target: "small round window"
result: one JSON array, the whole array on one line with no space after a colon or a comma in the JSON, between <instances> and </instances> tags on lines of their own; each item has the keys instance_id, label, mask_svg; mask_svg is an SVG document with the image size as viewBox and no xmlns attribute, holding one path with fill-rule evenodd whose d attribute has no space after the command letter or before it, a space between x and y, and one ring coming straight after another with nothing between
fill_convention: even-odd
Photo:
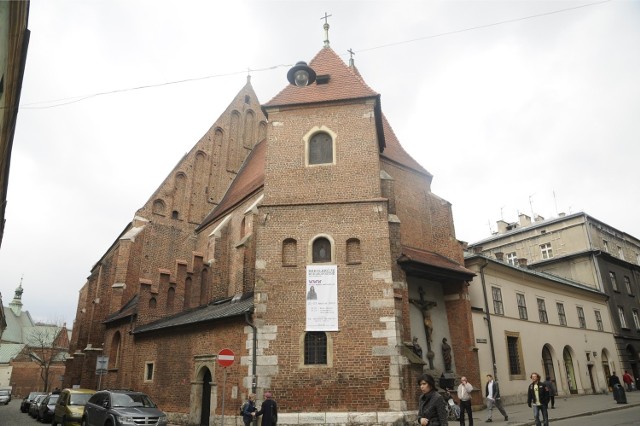
<instances>
[{"instance_id":1,"label":"small round window","mask_svg":"<svg viewBox=\"0 0 640 426\"><path fill-rule=\"evenodd\" d=\"M330 135L325 132L318 132L309 140L308 152L309 164L322 164L333 163L333 141Z\"/></svg>"}]
</instances>

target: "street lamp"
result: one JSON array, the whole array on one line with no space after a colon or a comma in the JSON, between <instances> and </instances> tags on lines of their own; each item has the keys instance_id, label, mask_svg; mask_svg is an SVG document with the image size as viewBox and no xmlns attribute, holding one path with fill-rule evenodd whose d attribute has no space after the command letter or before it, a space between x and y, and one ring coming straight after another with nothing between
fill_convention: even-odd
<instances>
[{"instance_id":1,"label":"street lamp","mask_svg":"<svg viewBox=\"0 0 640 426\"><path fill-rule=\"evenodd\" d=\"M314 70L310 67L304 61L300 61L293 67L288 71L287 76L288 81L293 85L300 87L304 87L309 85L316 81L316 74Z\"/></svg>"}]
</instances>

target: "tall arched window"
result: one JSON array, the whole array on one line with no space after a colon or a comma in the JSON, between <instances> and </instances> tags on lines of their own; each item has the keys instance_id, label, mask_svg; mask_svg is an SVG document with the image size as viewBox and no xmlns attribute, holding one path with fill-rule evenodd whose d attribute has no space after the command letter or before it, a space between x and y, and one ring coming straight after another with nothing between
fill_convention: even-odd
<instances>
[{"instance_id":1,"label":"tall arched window","mask_svg":"<svg viewBox=\"0 0 640 426\"><path fill-rule=\"evenodd\" d=\"M332 261L331 253L331 242L327 238L321 237L314 240L312 248L312 263L327 263Z\"/></svg>"},{"instance_id":2,"label":"tall arched window","mask_svg":"<svg viewBox=\"0 0 640 426\"><path fill-rule=\"evenodd\" d=\"M175 288L171 287L170 287L167 292L167 308L172 309L173 307L175 296Z\"/></svg>"},{"instance_id":3,"label":"tall arched window","mask_svg":"<svg viewBox=\"0 0 640 426\"><path fill-rule=\"evenodd\" d=\"M297 243L295 239L291 238L288 238L283 241L282 252L282 262L283 266L296 266L297 262L296 261Z\"/></svg>"},{"instance_id":4,"label":"tall arched window","mask_svg":"<svg viewBox=\"0 0 640 426\"><path fill-rule=\"evenodd\" d=\"M109 358L110 368L119 368L119 357L121 341L121 336L119 330L114 335L112 339L109 354Z\"/></svg>"},{"instance_id":5,"label":"tall arched window","mask_svg":"<svg viewBox=\"0 0 640 426\"><path fill-rule=\"evenodd\" d=\"M327 132L318 132L310 138L308 145L308 164L312 165L333 163L334 159L333 148L333 139Z\"/></svg>"},{"instance_id":6,"label":"tall arched window","mask_svg":"<svg viewBox=\"0 0 640 426\"><path fill-rule=\"evenodd\" d=\"M357 238L352 238L347 240L346 245L346 264L358 264L362 262L360 247L360 242Z\"/></svg>"},{"instance_id":7,"label":"tall arched window","mask_svg":"<svg viewBox=\"0 0 640 426\"><path fill-rule=\"evenodd\" d=\"M325 332L306 332L304 339L304 365L327 365L327 337Z\"/></svg>"},{"instance_id":8,"label":"tall arched window","mask_svg":"<svg viewBox=\"0 0 640 426\"><path fill-rule=\"evenodd\" d=\"M157 305L157 301L155 297L151 297L149 301L149 308L151 309L155 309Z\"/></svg>"}]
</instances>

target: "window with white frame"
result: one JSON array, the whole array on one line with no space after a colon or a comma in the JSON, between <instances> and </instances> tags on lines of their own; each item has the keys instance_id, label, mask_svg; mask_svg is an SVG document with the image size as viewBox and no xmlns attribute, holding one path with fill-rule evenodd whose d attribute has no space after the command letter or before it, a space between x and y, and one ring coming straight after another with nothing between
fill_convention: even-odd
<instances>
[{"instance_id":1,"label":"window with white frame","mask_svg":"<svg viewBox=\"0 0 640 426\"><path fill-rule=\"evenodd\" d=\"M333 139L327 132L318 132L309 139L308 146L308 165L329 164L334 162Z\"/></svg>"},{"instance_id":2,"label":"window with white frame","mask_svg":"<svg viewBox=\"0 0 640 426\"><path fill-rule=\"evenodd\" d=\"M145 382L149 382L153 381L154 373L154 362L146 362L145 364L144 379Z\"/></svg>"},{"instance_id":3,"label":"window with white frame","mask_svg":"<svg viewBox=\"0 0 640 426\"><path fill-rule=\"evenodd\" d=\"M624 308L622 306L618 306L618 311L620 323L621 328L625 328L624 329L628 328L627 325L625 316L624 312Z\"/></svg>"},{"instance_id":4,"label":"window with white frame","mask_svg":"<svg viewBox=\"0 0 640 426\"><path fill-rule=\"evenodd\" d=\"M636 330L640 330L640 322L639 313L637 309L633 309L632 314L633 314L633 318L636 329Z\"/></svg>"},{"instance_id":5,"label":"window with white frame","mask_svg":"<svg viewBox=\"0 0 640 426\"><path fill-rule=\"evenodd\" d=\"M629 295L633 295L632 291L631 286L630 278L628 276L624 276L625 287Z\"/></svg>"},{"instance_id":6,"label":"window with white frame","mask_svg":"<svg viewBox=\"0 0 640 426\"><path fill-rule=\"evenodd\" d=\"M600 311L596 310L594 312L598 331L603 331L603 324L601 315Z\"/></svg>"},{"instance_id":7,"label":"window with white frame","mask_svg":"<svg viewBox=\"0 0 640 426\"><path fill-rule=\"evenodd\" d=\"M618 287L615 273L611 271L609 273L611 285L612 285L612 289L617 292L618 290L619 292Z\"/></svg>"},{"instance_id":8,"label":"window with white frame","mask_svg":"<svg viewBox=\"0 0 640 426\"><path fill-rule=\"evenodd\" d=\"M492 287L492 294L494 309L494 314L499 315L504 315L503 301L502 300L501 289L497 287Z\"/></svg>"},{"instance_id":9,"label":"window with white frame","mask_svg":"<svg viewBox=\"0 0 640 426\"><path fill-rule=\"evenodd\" d=\"M586 321L583 308L579 306L577 308L577 312L579 323L580 328L586 328Z\"/></svg>"},{"instance_id":10,"label":"window with white frame","mask_svg":"<svg viewBox=\"0 0 640 426\"><path fill-rule=\"evenodd\" d=\"M526 320L528 319L526 303L525 295L520 293L516 293L517 303L519 314L520 319Z\"/></svg>"},{"instance_id":11,"label":"window with white frame","mask_svg":"<svg viewBox=\"0 0 640 426\"><path fill-rule=\"evenodd\" d=\"M543 259L549 259L553 257L553 251L551 245L551 243L546 243L541 245L540 246L542 258Z\"/></svg>"},{"instance_id":12,"label":"window with white frame","mask_svg":"<svg viewBox=\"0 0 640 426\"><path fill-rule=\"evenodd\" d=\"M515 266L519 266L518 265L517 255L516 252L512 252L507 254L507 260L508 264Z\"/></svg>"},{"instance_id":13,"label":"window with white frame","mask_svg":"<svg viewBox=\"0 0 640 426\"><path fill-rule=\"evenodd\" d=\"M548 318L546 309L545 300L538 297L537 302L539 314L539 318L541 323L548 323Z\"/></svg>"},{"instance_id":14,"label":"window with white frame","mask_svg":"<svg viewBox=\"0 0 640 426\"><path fill-rule=\"evenodd\" d=\"M557 308L559 320L559 324L562 326L566 326L567 325L566 316L563 304L558 302L557 304Z\"/></svg>"}]
</instances>

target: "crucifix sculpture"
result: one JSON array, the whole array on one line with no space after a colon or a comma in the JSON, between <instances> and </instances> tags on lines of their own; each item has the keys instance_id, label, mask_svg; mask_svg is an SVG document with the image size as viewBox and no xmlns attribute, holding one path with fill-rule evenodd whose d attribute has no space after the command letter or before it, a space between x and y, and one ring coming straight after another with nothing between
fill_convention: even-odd
<instances>
[{"instance_id":1,"label":"crucifix sculpture","mask_svg":"<svg viewBox=\"0 0 640 426\"><path fill-rule=\"evenodd\" d=\"M433 361L435 355L431 348L432 335L433 331L433 325L429 311L433 307L437 306L437 302L425 300L425 291L421 286L418 291L420 296L419 300L411 298L409 300L413 305L419 308L423 316L423 322L427 344L427 359L429 363L429 368L434 370Z\"/></svg>"}]
</instances>

